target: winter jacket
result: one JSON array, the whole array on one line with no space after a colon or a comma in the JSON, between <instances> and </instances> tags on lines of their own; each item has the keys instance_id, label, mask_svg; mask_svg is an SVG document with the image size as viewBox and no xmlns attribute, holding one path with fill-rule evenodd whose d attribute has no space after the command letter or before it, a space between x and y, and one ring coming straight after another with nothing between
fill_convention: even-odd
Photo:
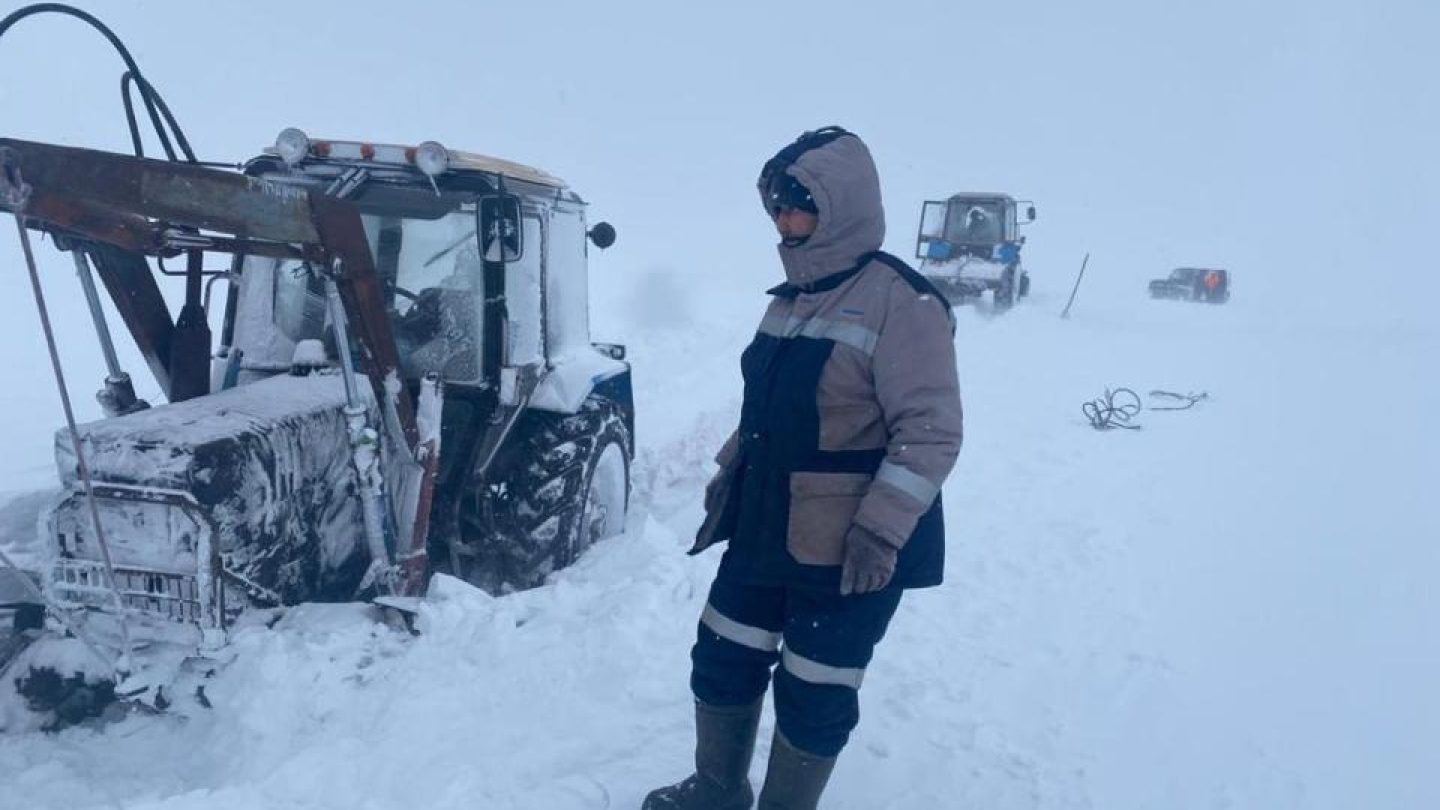
<instances>
[{"instance_id":1,"label":"winter jacket","mask_svg":"<svg viewBox=\"0 0 1440 810\"><path fill-rule=\"evenodd\" d=\"M753 340L742 356L744 391L740 425L716 457L721 469L715 508L706 517L691 553L729 541L723 567L751 582L837 588L846 531L856 523L901 550L894 583L904 588L939 584L943 574L944 534L940 487L955 462L963 436L950 307L929 282L898 260L878 252L885 232L877 172L866 146L849 133L801 154L786 170L810 189L818 208L818 229L802 245L778 247L788 281L769 291L773 297Z\"/></svg>"}]
</instances>

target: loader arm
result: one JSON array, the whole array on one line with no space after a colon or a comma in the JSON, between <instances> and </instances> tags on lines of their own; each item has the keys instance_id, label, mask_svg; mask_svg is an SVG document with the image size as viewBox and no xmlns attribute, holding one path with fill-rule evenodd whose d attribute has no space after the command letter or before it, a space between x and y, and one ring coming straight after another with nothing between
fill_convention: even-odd
<instances>
[{"instance_id":1,"label":"loader arm","mask_svg":"<svg viewBox=\"0 0 1440 810\"><path fill-rule=\"evenodd\" d=\"M20 215L28 227L64 239L99 243L91 252L111 299L162 388L170 395L172 369L168 363L178 331L144 256L169 257L188 250L298 258L330 266L362 354L362 364L376 400L403 435L394 437L414 454L418 441L414 408L399 384L399 356L393 332L384 311L382 291L357 208L351 202L253 177L202 166L122 155L102 151L0 138L0 209Z\"/></svg>"}]
</instances>

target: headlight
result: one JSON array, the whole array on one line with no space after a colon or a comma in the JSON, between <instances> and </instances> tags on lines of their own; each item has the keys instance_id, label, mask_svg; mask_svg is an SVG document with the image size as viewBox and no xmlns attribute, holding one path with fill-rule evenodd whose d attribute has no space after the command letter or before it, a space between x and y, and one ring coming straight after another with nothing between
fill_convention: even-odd
<instances>
[{"instance_id":1,"label":"headlight","mask_svg":"<svg viewBox=\"0 0 1440 810\"><path fill-rule=\"evenodd\" d=\"M445 147L435 141L427 141L416 146L414 163L424 173L432 177L444 173L448 168L449 154Z\"/></svg>"},{"instance_id":2,"label":"headlight","mask_svg":"<svg viewBox=\"0 0 1440 810\"><path fill-rule=\"evenodd\" d=\"M308 155L310 143L308 137L303 131L293 127L285 129L278 134L276 141L276 152L288 166L295 166Z\"/></svg>"}]
</instances>

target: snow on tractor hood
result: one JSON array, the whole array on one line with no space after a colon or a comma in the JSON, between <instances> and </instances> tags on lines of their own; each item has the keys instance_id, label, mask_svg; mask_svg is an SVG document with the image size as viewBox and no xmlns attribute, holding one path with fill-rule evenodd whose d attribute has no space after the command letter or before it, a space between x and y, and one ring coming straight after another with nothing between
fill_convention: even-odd
<instances>
[{"instance_id":1,"label":"snow on tractor hood","mask_svg":"<svg viewBox=\"0 0 1440 810\"><path fill-rule=\"evenodd\" d=\"M212 523L226 568L277 595L281 601L349 599L368 562L344 413L345 391L339 374L313 374L305 377L279 376L202 397L79 426L81 441L94 483L174 491L188 494ZM67 430L56 435L55 454L61 480L71 492L79 491L77 467ZM109 503L112 518L103 522L106 532L125 533L122 507ZM137 535L117 544L142 557L147 538ZM84 531L83 521L71 525Z\"/></svg>"}]
</instances>

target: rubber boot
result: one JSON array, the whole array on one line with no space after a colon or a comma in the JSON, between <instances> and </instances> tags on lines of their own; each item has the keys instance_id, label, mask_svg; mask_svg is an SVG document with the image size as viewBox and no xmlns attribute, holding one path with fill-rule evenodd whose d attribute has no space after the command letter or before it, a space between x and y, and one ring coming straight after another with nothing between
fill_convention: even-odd
<instances>
[{"instance_id":1,"label":"rubber boot","mask_svg":"<svg viewBox=\"0 0 1440 810\"><path fill-rule=\"evenodd\" d=\"M777 729L774 735L766 776L761 792L757 810L815 810L836 762L837 757L823 757L805 752L791 745Z\"/></svg>"},{"instance_id":2,"label":"rubber boot","mask_svg":"<svg viewBox=\"0 0 1440 810\"><path fill-rule=\"evenodd\" d=\"M645 799L641 810L750 810L755 798L748 777L763 699L752 704L740 706L713 706L696 701L696 732L695 773L678 783L652 791Z\"/></svg>"}]
</instances>

